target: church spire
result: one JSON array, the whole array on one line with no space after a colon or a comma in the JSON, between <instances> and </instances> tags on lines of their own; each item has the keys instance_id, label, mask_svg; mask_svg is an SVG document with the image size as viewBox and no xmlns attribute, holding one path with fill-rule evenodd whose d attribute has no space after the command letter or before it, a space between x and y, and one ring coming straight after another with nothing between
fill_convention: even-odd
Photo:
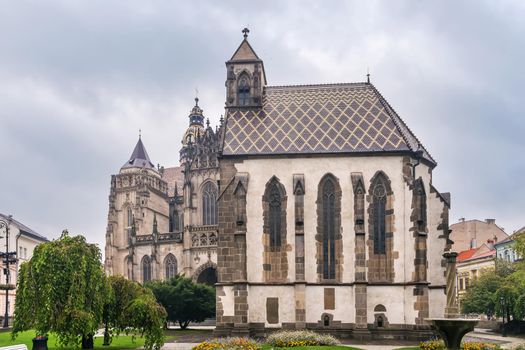
<instances>
[{"instance_id":1,"label":"church spire","mask_svg":"<svg viewBox=\"0 0 525 350\"><path fill-rule=\"evenodd\" d=\"M146 150L141 138L141 133L139 130L139 138L137 143L128 161L123 165L121 169L137 167L140 168L153 169L151 170L157 171L154 165L151 161Z\"/></svg>"},{"instance_id":2,"label":"church spire","mask_svg":"<svg viewBox=\"0 0 525 350\"><path fill-rule=\"evenodd\" d=\"M198 126L203 127L204 125L204 121L203 110L199 107L198 102L199 104L199 98L195 96L195 105L192 109L189 116L190 122L190 126Z\"/></svg>"}]
</instances>

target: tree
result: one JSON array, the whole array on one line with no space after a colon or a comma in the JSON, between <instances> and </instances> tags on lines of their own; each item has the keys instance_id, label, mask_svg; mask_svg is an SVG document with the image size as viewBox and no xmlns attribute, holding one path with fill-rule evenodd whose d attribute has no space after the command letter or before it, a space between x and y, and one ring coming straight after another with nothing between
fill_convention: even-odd
<instances>
[{"instance_id":1,"label":"tree","mask_svg":"<svg viewBox=\"0 0 525 350\"><path fill-rule=\"evenodd\" d=\"M65 345L78 345L81 340L82 348L93 348L93 337L102 319L103 306L107 295L108 287L101 263L101 254L99 248L93 244L88 244L83 236L70 237L65 229L60 239L40 244L35 248L32 258L21 265L18 280L17 298L15 306L14 321L12 333L14 338L20 332L35 328L37 336L45 336L51 332L56 333L60 344Z\"/></svg>"},{"instance_id":2,"label":"tree","mask_svg":"<svg viewBox=\"0 0 525 350\"><path fill-rule=\"evenodd\" d=\"M496 274L503 278L508 276L515 272L516 272L517 268L516 264L505 260L503 259L496 259L495 262L495 270Z\"/></svg>"},{"instance_id":3,"label":"tree","mask_svg":"<svg viewBox=\"0 0 525 350\"><path fill-rule=\"evenodd\" d=\"M148 283L146 286L152 290L159 303L163 305L167 312L167 320L180 323L179 324L182 329L186 329L190 322L202 322L207 318L215 315L215 291L213 288L203 284L194 284L190 278L180 276L176 276L168 281L156 281Z\"/></svg>"},{"instance_id":4,"label":"tree","mask_svg":"<svg viewBox=\"0 0 525 350\"><path fill-rule=\"evenodd\" d=\"M525 259L525 231L522 232L514 234L513 238L515 242L514 248L515 250L521 258Z\"/></svg>"},{"instance_id":5,"label":"tree","mask_svg":"<svg viewBox=\"0 0 525 350\"><path fill-rule=\"evenodd\" d=\"M139 333L145 338L145 342L144 346L145 350L159 350L164 342L163 327L166 317L166 313L163 307L158 304L151 290L147 289L136 282L130 281L121 276L113 276L108 278L111 292L108 295L107 302L105 306L104 321L105 327L110 336L125 333Z\"/></svg>"},{"instance_id":6,"label":"tree","mask_svg":"<svg viewBox=\"0 0 525 350\"><path fill-rule=\"evenodd\" d=\"M462 311L464 313L494 314L496 310L496 305L495 294L502 284L503 278L498 275L490 272L481 275L478 279L474 280L461 303Z\"/></svg>"}]
</instances>

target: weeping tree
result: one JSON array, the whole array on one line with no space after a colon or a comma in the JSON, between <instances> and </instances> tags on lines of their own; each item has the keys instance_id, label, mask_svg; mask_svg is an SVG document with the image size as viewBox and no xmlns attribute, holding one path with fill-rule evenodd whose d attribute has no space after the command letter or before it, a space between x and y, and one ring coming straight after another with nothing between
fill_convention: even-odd
<instances>
[{"instance_id":1,"label":"weeping tree","mask_svg":"<svg viewBox=\"0 0 525 350\"><path fill-rule=\"evenodd\" d=\"M78 346L80 343L83 349L93 349L93 336L97 330L102 320L103 309L109 290L102 266L100 249L94 244L89 244L83 236L71 237L65 229L61 235L60 239L38 245L35 249L32 258L20 266L17 288L17 297L15 308L12 334L15 338L19 332L35 329L38 336L46 336L51 332L57 335L58 343L64 346Z\"/></svg>"},{"instance_id":2,"label":"weeping tree","mask_svg":"<svg viewBox=\"0 0 525 350\"><path fill-rule=\"evenodd\" d=\"M162 306L158 304L151 290L147 289L136 282L130 281L121 276L113 276L108 278L110 289L104 309L105 343L108 345L112 337L123 333L128 334L138 334L144 337L145 342L144 346L145 350L159 350L164 342L163 326L166 318L166 312Z\"/></svg>"}]
</instances>

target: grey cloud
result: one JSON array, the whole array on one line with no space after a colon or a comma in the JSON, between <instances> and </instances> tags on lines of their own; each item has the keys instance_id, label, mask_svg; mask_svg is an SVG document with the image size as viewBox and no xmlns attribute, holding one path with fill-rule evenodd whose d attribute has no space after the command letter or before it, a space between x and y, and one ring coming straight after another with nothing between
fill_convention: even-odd
<instances>
[{"instance_id":1,"label":"grey cloud","mask_svg":"<svg viewBox=\"0 0 525 350\"><path fill-rule=\"evenodd\" d=\"M143 130L144 142L153 161L168 166L177 164L180 141L197 87L206 114L215 124L224 110L224 65L242 39L240 31L246 24L251 28L250 41L264 62L269 83L273 85L307 83L363 81L368 66L374 83L438 160L433 181L440 190L453 192L452 221L458 217L479 218L494 217L509 231L523 226L524 188L518 181L525 168L523 158L525 122L522 111L525 49L520 43L525 32L524 7L518 2L503 2L335 1L197 1L185 2L155 1L32 1L2 2L0 14L0 147L10 171L0 171L0 180L6 191L0 199L0 211L13 214L33 228L55 238L64 227L87 235L92 242L104 243L110 173L116 173L133 149L139 127Z\"/></svg>"}]
</instances>

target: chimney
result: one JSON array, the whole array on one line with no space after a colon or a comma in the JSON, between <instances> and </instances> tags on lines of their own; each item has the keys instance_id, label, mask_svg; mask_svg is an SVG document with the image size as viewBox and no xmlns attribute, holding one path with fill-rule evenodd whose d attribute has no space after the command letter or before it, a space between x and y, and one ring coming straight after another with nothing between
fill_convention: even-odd
<instances>
[{"instance_id":1,"label":"chimney","mask_svg":"<svg viewBox=\"0 0 525 350\"><path fill-rule=\"evenodd\" d=\"M465 222L465 218L461 218L460 217L459 222Z\"/></svg>"},{"instance_id":2,"label":"chimney","mask_svg":"<svg viewBox=\"0 0 525 350\"><path fill-rule=\"evenodd\" d=\"M485 220L487 224L495 224L495 219L487 219Z\"/></svg>"}]
</instances>

